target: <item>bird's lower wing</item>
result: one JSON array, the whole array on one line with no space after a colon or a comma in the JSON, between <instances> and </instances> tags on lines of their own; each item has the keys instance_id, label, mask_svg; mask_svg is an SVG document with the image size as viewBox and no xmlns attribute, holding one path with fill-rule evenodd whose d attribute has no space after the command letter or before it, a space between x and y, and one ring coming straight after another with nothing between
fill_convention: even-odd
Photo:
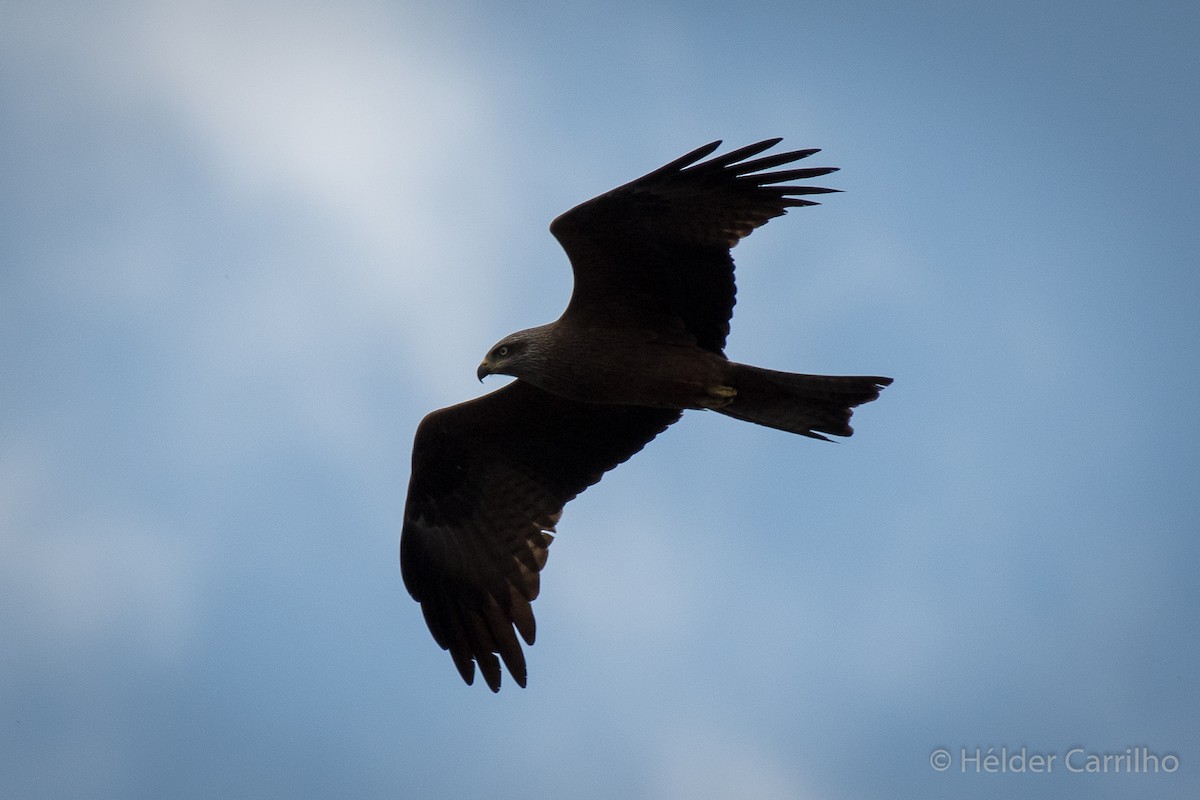
<instances>
[{"instance_id":1,"label":"bird's lower wing","mask_svg":"<svg viewBox=\"0 0 1200 800\"><path fill-rule=\"evenodd\" d=\"M680 416L676 410L586 404L555 396L519 380L492 393L427 415L417 430L399 554L403 578L411 595L418 601L436 643L448 650L465 682L473 683L476 663L493 692L501 685L501 659L518 685L526 685L525 660L517 634L531 645L536 633L531 604L539 593L539 578L562 506L613 468L630 457Z\"/></svg>"}]
</instances>

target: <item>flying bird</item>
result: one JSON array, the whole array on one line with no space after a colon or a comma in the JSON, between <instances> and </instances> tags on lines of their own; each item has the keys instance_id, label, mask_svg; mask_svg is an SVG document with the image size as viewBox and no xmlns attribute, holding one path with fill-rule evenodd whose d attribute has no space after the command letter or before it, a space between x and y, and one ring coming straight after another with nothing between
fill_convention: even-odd
<instances>
[{"instance_id":1,"label":"flying bird","mask_svg":"<svg viewBox=\"0 0 1200 800\"><path fill-rule=\"evenodd\" d=\"M416 430L400 546L401 575L438 645L448 651L466 684L473 683L477 665L491 691L499 691L503 664L519 686L526 686L526 662L518 636L531 646L536 638L531 603L539 594L539 576L564 505L637 452L690 409L708 409L738 419L818 439L853 434L849 422L853 407L875 400L892 379L878 376L821 376L780 372L732 362L723 354L736 294L731 248L757 228L791 208L816 204L807 197L837 190L789 183L828 175L835 167L775 169L810 157L816 148L755 157L782 141L771 139L710 158L722 142L707 144L642 177L577 206L555 219L549 229L568 254L574 277L573 295L558 321L507 335L490 349L476 371L480 380L494 373L517 378L485 396L427 414Z\"/></svg>"}]
</instances>

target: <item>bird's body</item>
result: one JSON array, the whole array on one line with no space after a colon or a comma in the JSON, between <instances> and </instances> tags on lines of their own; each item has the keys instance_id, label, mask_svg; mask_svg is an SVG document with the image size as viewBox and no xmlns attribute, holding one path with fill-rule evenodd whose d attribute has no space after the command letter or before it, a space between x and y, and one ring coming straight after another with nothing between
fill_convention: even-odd
<instances>
[{"instance_id":1,"label":"bird's body","mask_svg":"<svg viewBox=\"0 0 1200 800\"><path fill-rule=\"evenodd\" d=\"M663 337L653 330L556 324L527 330L510 335L496 345L480 367L479 375L503 373L520 379L551 393L579 401L610 405L626 405L679 409L713 408L711 389L722 384L729 374L729 362L723 357L686 342ZM580 361L580 353L612 353L620 358ZM501 346L514 353L511 358L493 356Z\"/></svg>"},{"instance_id":2,"label":"bird's body","mask_svg":"<svg viewBox=\"0 0 1200 800\"><path fill-rule=\"evenodd\" d=\"M485 396L428 414L417 429L401 545L401 572L437 643L449 651L462 677L471 684L477 664L494 692L500 687L500 659L519 685L525 686L526 666L517 633L530 645L536 636L532 608L554 530L565 504L676 421L684 410L709 409L727 416L819 439L828 434L849 437L852 408L875 399L891 379L877 376L817 376L774 371L730 361L723 353L736 293L730 248L760 225L790 208L814 204L799 196L830 192L825 188L777 184L829 174L831 167L766 171L812 155L816 150L791 151L749 160L780 141L769 140L703 161L720 142L698 149L645 176L571 209L550 225L570 258L576 281L570 303L558 321L508 335L489 350L476 375L506 374L518 380Z\"/></svg>"}]
</instances>

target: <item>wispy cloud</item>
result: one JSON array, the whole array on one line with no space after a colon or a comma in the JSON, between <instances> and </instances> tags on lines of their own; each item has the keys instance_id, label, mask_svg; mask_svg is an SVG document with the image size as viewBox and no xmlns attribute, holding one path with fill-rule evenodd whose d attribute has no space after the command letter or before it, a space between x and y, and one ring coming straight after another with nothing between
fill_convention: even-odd
<instances>
[{"instance_id":1,"label":"wispy cloud","mask_svg":"<svg viewBox=\"0 0 1200 800\"><path fill-rule=\"evenodd\" d=\"M46 666L56 662L74 663L82 670L102 650L116 646L133 651L150 663L168 664L184 656L201 610L200 588L205 572L205 560L190 538L171 528L172 522L157 522L128 509L91 507L87 499L65 504L59 488L69 481L69 468L30 442L22 446L11 443L0 454L0 594L8 611L6 640L21 643L21 652ZM25 662L22 671L36 666Z\"/></svg>"}]
</instances>

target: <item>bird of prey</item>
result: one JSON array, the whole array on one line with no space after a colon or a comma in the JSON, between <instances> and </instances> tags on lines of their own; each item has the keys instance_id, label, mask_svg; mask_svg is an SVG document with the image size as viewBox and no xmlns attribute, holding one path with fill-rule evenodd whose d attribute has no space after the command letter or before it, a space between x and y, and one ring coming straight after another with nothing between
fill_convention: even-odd
<instances>
[{"instance_id":1,"label":"bird of prey","mask_svg":"<svg viewBox=\"0 0 1200 800\"><path fill-rule=\"evenodd\" d=\"M775 169L812 156L815 148L758 156L782 140L770 139L710 158L722 142L707 144L635 180L577 206L555 219L549 228L568 255L575 279L571 299L558 321L507 335L488 351L476 375L512 375L516 380L482 397L427 414L416 430L400 547L401 575L438 645L449 652L465 683L472 684L477 664L492 692L501 686L501 660L517 684L526 686L526 662L517 634L532 646L536 629L531 603L539 594L539 576L564 505L647 444L688 409L709 409L727 416L818 439L851 435L851 408L876 399L891 379L877 376L817 376L774 371L732 362L723 354L736 293L731 248L758 227L790 208L816 204L805 197L837 190L789 183L828 175L835 167Z\"/></svg>"}]
</instances>

